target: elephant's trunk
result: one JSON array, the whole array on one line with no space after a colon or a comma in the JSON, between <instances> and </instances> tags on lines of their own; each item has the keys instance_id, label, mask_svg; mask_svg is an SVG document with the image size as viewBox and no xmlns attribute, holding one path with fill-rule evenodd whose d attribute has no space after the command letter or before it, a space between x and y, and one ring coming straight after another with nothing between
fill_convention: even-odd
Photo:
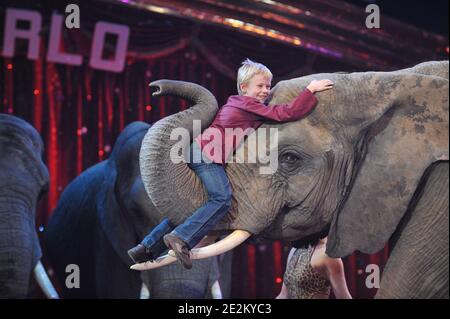
<instances>
[{"instance_id":1,"label":"elephant's trunk","mask_svg":"<svg viewBox=\"0 0 450 319\"><path fill-rule=\"evenodd\" d=\"M0 217L3 221L0 224L0 240L1 244L0 249L0 298L27 298L31 273L38 260L41 256L41 252L36 232L34 226L34 216L29 205L24 201L18 199L19 194L8 195L4 193L1 195L6 195L0 203Z\"/></svg>"},{"instance_id":2,"label":"elephant's trunk","mask_svg":"<svg viewBox=\"0 0 450 319\"><path fill-rule=\"evenodd\" d=\"M143 140L140 153L140 164L142 180L149 196L161 215L160 219L169 214L172 218L172 222L176 224L180 223L204 201L204 192L201 182L194 173L187 166L185 162L175 163L171 160L171 149L179 140L171 140L171 134L176 129L183 129L192 137L194 120L200 120L202 130L210 125L218 109L217 101L213 95L206 89L196 84L180 81L160 80L149 84L160 89L152 95L172 95L192 101L195 105L186 110L164 118L154 124L149 130ZM184 141L184 147L188 146L188 141Z\"/></svg>"},{"instance_id":3,"label":"elephant's trunk","mask_svg":"<svg viewBox=\"0 0 450 319\"><path fill-rule=\"evenodd\" d=\"M16 186L14 194L3 194L9 201L0 201L0 219L5 219L0 224L0 238L2 245L0 248L0 298L27 298L29 290L31 274L33 273L36 280L43 292L48 298L55 299L59 298L55 289L50 281L46 272L40 261L41 255L41 250L35 228L34 218L35 214L28 201L21 198L19 189Z\"/></svg>"}]
</instances>

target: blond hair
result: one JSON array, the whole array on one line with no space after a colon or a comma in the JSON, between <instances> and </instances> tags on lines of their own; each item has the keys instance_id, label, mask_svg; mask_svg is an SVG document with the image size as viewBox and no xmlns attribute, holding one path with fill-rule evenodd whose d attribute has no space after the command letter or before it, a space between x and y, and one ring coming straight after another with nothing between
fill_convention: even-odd
<instances>
[{"instance_id":1,"label":"blond hair","mask_svg":"<svg viewBox=\"0 0 450 319\"><path fill-rule=\"evenodd\" d=\"M254 62L247 58L247 59L242 62L242 66L238 69L237 82L237 88L239 95L243 95L243 92L241 90L240 85L244 83L248 83L252 77L258 74L262 74L262 75L272 79L273 76L270 70L264 65L260 63Z\"/></svg>"}]
</instances>

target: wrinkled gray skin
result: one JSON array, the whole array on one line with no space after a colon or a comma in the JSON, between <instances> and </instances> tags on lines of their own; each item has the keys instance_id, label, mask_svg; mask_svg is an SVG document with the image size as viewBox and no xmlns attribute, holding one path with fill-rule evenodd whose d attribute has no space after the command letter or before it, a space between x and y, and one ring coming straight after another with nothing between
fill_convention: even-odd
<instances>
[{"instance_id":1,"label":"wrinkled gray skin","mask_svg":"<svg viewBox=\"0 0 450 319\"><path fill-rule=\"evenodd\" d=\"M29 293L31 275L42 254L35 226L35 208L40 196L46 192L49 180L48 171L42 160L43 148L43 143L39 133L29 124L20 118L0 113L0 298L26 298Z\"/></svg>"},{"instance_id":2,"label":"wrinkled gray skin","mask_svg":"<svg viewBox=\"0 0 450 319\"><path fill-rule=\"evenodd\" d=\"M150 125L142 122L135 122L128 125L119 136L108 159L89 168L68 185L62 195L45 231L46 251L62 288L62 298L139 298L143 281L149 289L151 298L200 298L209 297L210 286L217 277L219 271L216 257L194 263L193 269L189 271L177 264L143 273L128 269L133 263L127 254L128 250L138 244L151 229L159 222L158 213L146 194L140 176L138 161L138 155L142 140ZM77 264L80 270L80 289L65 289L65 282L67 277L66 268L70 264Z\"/></svg>"},{"instance_id":3,"label":"wrinkled gray skin","mask_svg":"<svg viewBox=\"0 0 450 319\"><path fill-rule=\"evenodd\" d=\"M318 105L307 117L299 121L281 124L264 124L261 128L278 128L278 171L271 175L260 175L259 170L260 164L228 164L227 171L233 190L233 206L216 231L243 229L257 236L292 241L329 228L327 254L334 257L343 257L357 250L366 253L374 253L380 250L391 237L395 244L385 270L377 298L448 298L448 61L423 63L412 68L393 72L368 72L341 74L316 74L278 83L271 92L270 104L290 103L313 79L332 79L335 89L317 93ZM203 129L212 121L218 106L209 93L201 89L192 90L180 82L163 80L153 84L161 90L156 94L170 94L189 99L196 96L194 107L157 122L144 138L140 155L141 174L146 190L156 207L177 223L185 218L206 199L199 179L182 163L174 164L169 157L171 148L177 141L170 141L170 132L177 127L192 128L192 119L201 119Z\"/></svg>"}]
</instances>

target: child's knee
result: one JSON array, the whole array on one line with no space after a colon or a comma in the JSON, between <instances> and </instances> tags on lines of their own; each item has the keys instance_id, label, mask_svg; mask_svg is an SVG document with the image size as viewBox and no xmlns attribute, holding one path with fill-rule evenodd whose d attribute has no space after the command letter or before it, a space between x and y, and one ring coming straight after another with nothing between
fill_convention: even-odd
<instances>
[{"instance_id":1,"label":"child's knee","mask_svg":"<svg viewBox=\"0 0 450 319\"><path fill-rule=\"evenodd\" d=\"M232 194L231 190L227 189L227 190L224 195L223 204L223 206L227 208L228 210L231 206L232 200Z\"/></svg>"},{"instance_id":2,"label":"child's knee","mask_svg":"<svg viewBox=\"0 0 450 319\"><path fill-rule=\"evenodd\" d=\"M232 200L232 196L231 191L227 190L225 191L209 198L214 202L215 202L222 207L227 208L227 209L230 208Z\"/></svg>"}]
</instances>

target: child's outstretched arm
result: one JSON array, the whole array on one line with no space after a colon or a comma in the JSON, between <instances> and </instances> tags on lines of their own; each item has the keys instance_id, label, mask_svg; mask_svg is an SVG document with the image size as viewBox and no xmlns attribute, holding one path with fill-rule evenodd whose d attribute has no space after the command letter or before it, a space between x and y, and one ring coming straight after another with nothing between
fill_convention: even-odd
<instances>
[{"instance_id":1,"label":"child's outstretched arm","mask_svg":"<svg viewBox=\"0 0 450 319\"><path fill-rule=\"evenodd\" d=\"M245 110L249 112L254 113L264 118L280 122L294 121L302 118L312 110L317 103L317 100L313 93L330 89L333 87L333 83L329 80L313 80L298 96L295 100L288 104L282 105L275 105L268 107L263 104L256 101L249 101L246 105Z\"/></svg>"},{"instance_id":2,"label":"child's outstretched arm","mask_svg":"<svg viewBox=\"0 0 450 319\"><path fill-rule=\"evenodd\" d=\"M334 84L331 80L325 79L323 80L315 80L311 81L309 85L306 88L312 92L313 93L324 91L332 88Z\"/></svg>"}]
</instances>

